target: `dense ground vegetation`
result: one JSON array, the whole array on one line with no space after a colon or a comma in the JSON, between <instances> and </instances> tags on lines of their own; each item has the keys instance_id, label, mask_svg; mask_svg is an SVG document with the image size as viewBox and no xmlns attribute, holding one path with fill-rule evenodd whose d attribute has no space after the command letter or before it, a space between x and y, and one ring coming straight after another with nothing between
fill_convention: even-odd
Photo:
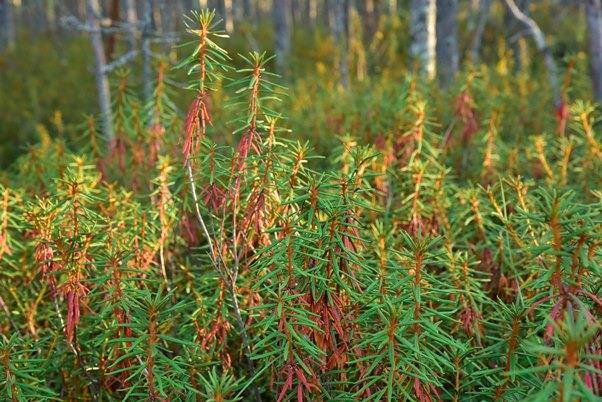
<instances>
[{"instance_id":1,"label":"dense ground vegetation","mask_svg":"<svg viewBox=\"0 0 602 402\"><path fill-rule=\"evenodd\" d=\"M602 394L601 292L602 156L598 108L589 101L586 62L579 52L567 56L563 65L563 103L555 108L536 60L515 72L511 55L502 46L493 63L467 67L454 86L443 90L394 65L401 20L383 20L391 37L376 36L368 65L352 65L354 86L343 92L333 79L328 44L302 48L291 62L291 75L311 69L313 74L290 80L290 90L271 72L271 57L256 52L239 54L212 22L212 12L189 15L187 44L177 49L182 56L173 70L167 59L157 63L152 102L144 105L131 70L121 70L114 76L115 141L106 145L92 116L66 134L59 114L30 131L40 138L4 173L0 193L0 394L3 400L189 400L212 401L257 400L420 400L598 400Z\"/></svg>"}]
</instances>

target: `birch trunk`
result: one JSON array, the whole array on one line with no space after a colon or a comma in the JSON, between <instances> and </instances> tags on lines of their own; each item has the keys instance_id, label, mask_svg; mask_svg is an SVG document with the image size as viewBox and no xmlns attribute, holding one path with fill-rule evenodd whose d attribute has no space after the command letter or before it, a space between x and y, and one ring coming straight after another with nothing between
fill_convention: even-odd
<instances>
[{"instance_id":1,"label":"birch trunk","mask_svg":"<svg viewBox=\"0 0 602 402\"><path fill-rule=\"evenodd\" d=\"M411 7L410 33L412 42L410 49L411 56L420 63L420 71L422 75L429 79L434 78L436 73L436 17L437 9L436 0L412 0Z\"/></svg>"},{"instance_id":2,"label":"birch trunk","mask_svg":"<svg viewBox=\"0 0 602 402\"><path fill-rule=\"evenodd\" d=\"M107 77L105 73L106 63L105 54L103 48L102 36L99 23L100 15L100 6L98 0L86 0L86 6L87 22L90 29L90 35L93 53L95 60L95 76L98 94L98 98L101 115L103 133L106 141L110 144L114 137L109 85Z\"/></svg>"},{"instance_id":3,"label":"birch trunk","mask_svg":"<svg viewBox=\"0 0 602 402\"><path fill-rule=\"evenodd\" d=\"M590 66L593 94L597 102L602 102L602 0L586 0L586 6L588 33L588 41Z\"/></svg>"},{"instance_id":4,"label":"birch trunk","mask_svg":"<svg viewBox=\"0 0 602 402\"><path fill-rule=\"evenodd\" d=\"M317 0L306 0L306 16L308 23L312 25L312 26L315 25L318 13L318 9Z\"/></svg>"},{"instance_id":5,"label":"birch trunk","mask_svg":"<svg viewBox=\"0 0 602 402\"><path fill-rule=\"evenodd\" d=\"M458 16L458 4L457 0L437 0L437 14L436 37L436 51L437 69L440 81L443 86L448 86L453 82L454 78L458 71L459 65L458 34L457 24Z\"/></svg>"},{"instance_id":6,"label":"birch trunk","mask_svg":"<svg viewBox=\"0 0 602 402\"><path fill-rule=\"evenodd\" d=\"M231 33L233 30L234 25L233 24L233 17L232 0L219 0L218 2L221 16L223 20L224 26L226 32Z\"/></svg>"}]
</instances>

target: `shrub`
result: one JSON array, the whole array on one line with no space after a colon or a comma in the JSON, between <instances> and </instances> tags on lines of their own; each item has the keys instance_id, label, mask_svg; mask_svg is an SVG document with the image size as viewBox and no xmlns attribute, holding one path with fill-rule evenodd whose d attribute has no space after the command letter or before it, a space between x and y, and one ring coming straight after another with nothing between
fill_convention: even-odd
<instances>
[{"instance_id":1,"label":"shrub","mask_svg":"<svg viewBox=\"0 0 602 402\"><path fill-rule=\"evenodd\" d=\"M523 138L516 142L497 136L504 114L475 101L484 84L470 76L455 100L455 126L445 131L436 125L420 82L410 81L394 104L395 124L379 134L372 147L351 135L342 135L330 161L318 163L308 144L291 139L278 110L286 92L266 68L269 58L257 52L241 57L246 66L232 72L228 53L219 44L225 35L214 29L212 12L202 12L189 17L190 55L178 65L190 74L191 105L183 118L170 100L166 67L159 67L154 100L144 106L128 88L128 74L121 74L115 105L115 139L107 147L97 138L94 118L87 120L87 151L77 156L49 138L18 160L13 185L1 187L0 231L1 289L0 385L8 400L71 399L232 400L549 400L595 400L601 395L600 252L602 197L596 186L600 179L600 148L593 131L595 108L574 100L567 128L554 137ZM225 133L224 126L234 131L235 147L213 140ZM227 121L213 125L216 107ZM478 120L484 111L490 120L483 131Z\"/></svg>"}]
</instances>

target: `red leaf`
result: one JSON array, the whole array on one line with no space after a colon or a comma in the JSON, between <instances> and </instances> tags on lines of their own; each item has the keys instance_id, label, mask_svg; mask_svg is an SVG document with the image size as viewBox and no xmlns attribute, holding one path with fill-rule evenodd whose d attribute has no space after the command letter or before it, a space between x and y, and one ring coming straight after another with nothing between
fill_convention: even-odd
<instances>
[{"instance_id":1,"label":"red leaf","mask_svg":"<svg viewBox=\"0 0 602 402\"><path fill-rule=\"evenodd\" d=\"M561 100L560 104L557 106L555 115L558 123L558 131L560 135L564 135L566 127L567 122L569 117L569 109L567 104L565 100Z\"/></svg>"},{"instance_id":2,"label":"red leaf","mask_svg":"<svg viewBox=\"0 0 602 402\"><path fill-rule=\"evenodd\" d=\"M286 392L290 389L292 388L293 376L293 371L291 366L289 366L288 369L287 379L285 383L284 383L281 391L277 400L277 402L281 402L284 398L286 396Z\"/></svg>"}]
</instances>

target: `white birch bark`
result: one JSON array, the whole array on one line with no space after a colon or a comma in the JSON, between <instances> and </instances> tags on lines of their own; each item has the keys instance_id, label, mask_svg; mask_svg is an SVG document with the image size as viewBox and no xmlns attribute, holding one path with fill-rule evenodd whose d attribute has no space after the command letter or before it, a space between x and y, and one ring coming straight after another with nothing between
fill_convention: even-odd
<instances>
[{"instance_id":1,"label":"white birch bark","mask_svg":"<svg viewBox=\"0 0 602 402\"><path fill-rule=\"evenodd\" d=\"M87 22L90 29L90 35L93 53L95 60L95 76L97 88L99 105L101 114L102 126L104 136L106 141L110 143L114 137L109 84L107 77L105 73L106 63L105 54L103 48L102 37L99 20L100 20L100 6L98 0L86 0L86 6Z\"/></svg>"},{"instance_id":2,"label":"white birch bark","mask_svg":"<svg viewBox=\"0 0 602 402\"><path fill-rule=\"evenodd\" d=\"M318 7L317 0L307 0L308 15L308 19L311 24L315 25L317 19L318 13Z\"/></svg>"},{"instance_id":3,"label":"white birch bark","mask_svg":"<svg viewBox=\"0 0 602 402\"><path fill-rule=\"evenodd\" d=\"M410 32L412 42L410 49L410 53L420 64L420 68L421 74L430 79L434 78L436 73L436 0L411 0L411 9Z\"/></svg>"},{"instance_id":4,"label":"white birch bark","mask_svg":"<svg viewBox=\"0 0 602 402\"><path fill-rule=\"evenodd\" d=\"M223 14L222 16L226 32L232 33L234 28L234 22L233 9L232 0L222 0L222 4ZM276 0L279 1L281 0Z\"/></svg>"}]
</instances>

